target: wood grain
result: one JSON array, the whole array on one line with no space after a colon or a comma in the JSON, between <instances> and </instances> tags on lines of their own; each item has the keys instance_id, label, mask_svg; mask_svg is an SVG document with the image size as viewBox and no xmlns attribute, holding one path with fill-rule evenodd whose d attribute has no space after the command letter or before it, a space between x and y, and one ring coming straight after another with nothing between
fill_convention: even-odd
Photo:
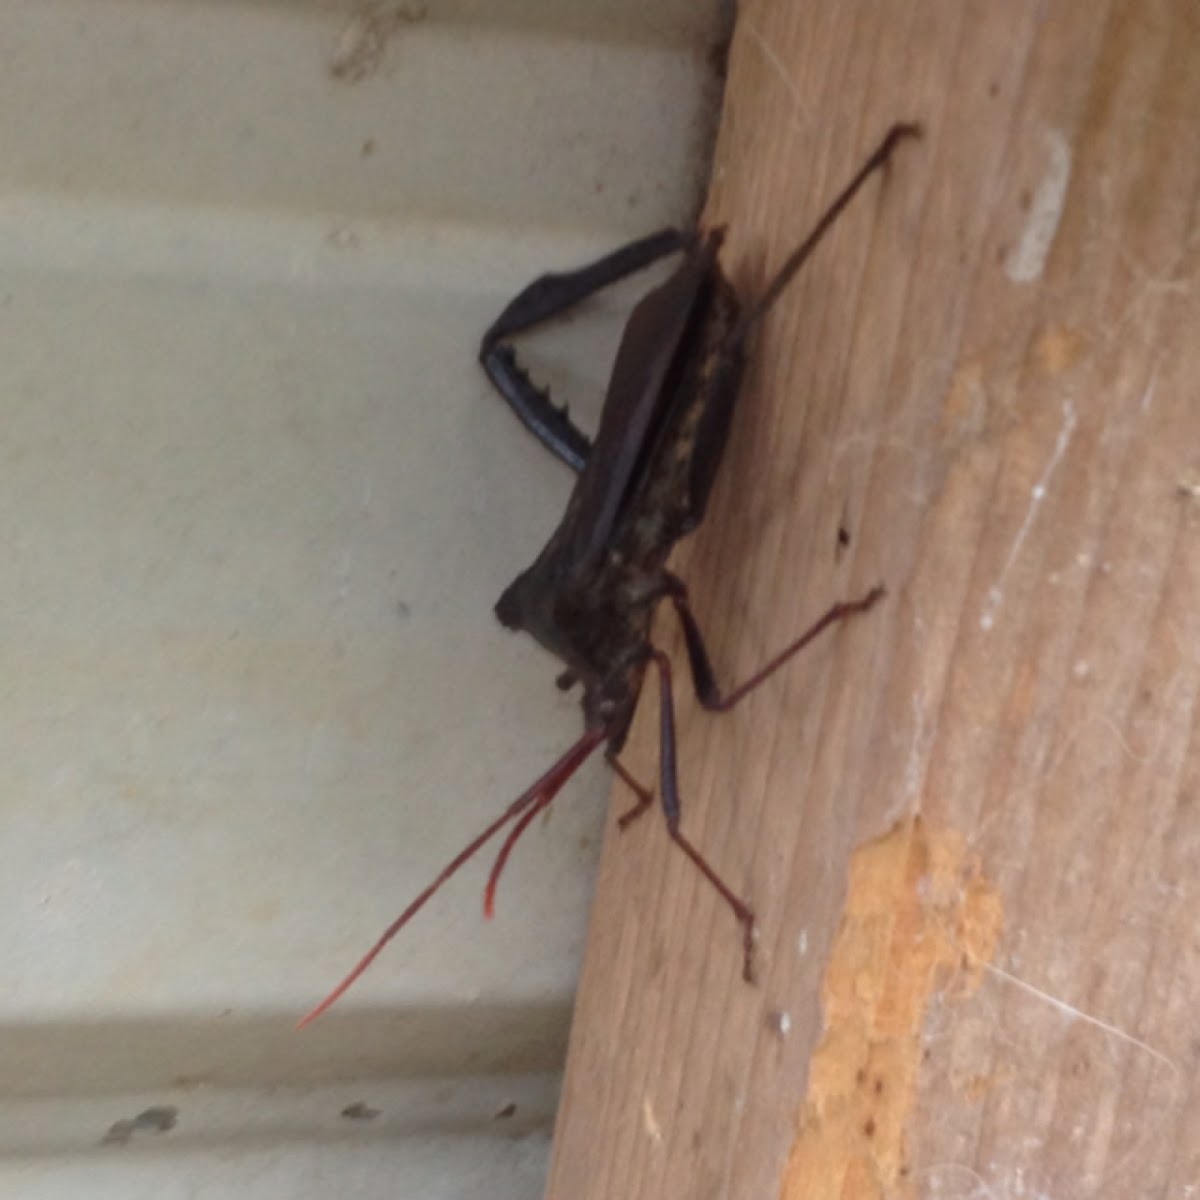
<instances>
[{"instance_id":1,"label":"wood grain","mask_svg":"<svg viewBox=\"0 0 1200 1200\"><path fill-rule=\"evenodd\" d=\"M650 820L605 845L547 1195L555 1200L780 1197L799 1132L822 1102L809 1066L828 1017L820 1007L844 913L851 854L906 821L961 838L1003 908L1003 933L974 990L956 989L952 971L931 975L919 1022L920 1067L903 1118L902 1162L890 1176L869 1155L808 1182L808 1198L881 1196L1105 1198L1200 1196L1200 737L1200 324L1196 298L1200 266L1200 10L1192 0L852 4L746 3L737 27L707 220L729 224L726 264L744 294L753 294L893 119L921 119L927 130L846 215L763 330L708 521L679 558L724 677L741 678L833 601L887 581L886 605L833 633L731 715L713 719L679 696L684 827L758 910L761 983L743 984L735 924L711 891ZM625 761L643 778L656 770L655 691L649 685ZM902 939L892 939L888 973L915 971ZM678 655L679 637L664 612L658 639Z\"/></svg>"}]
</instances>

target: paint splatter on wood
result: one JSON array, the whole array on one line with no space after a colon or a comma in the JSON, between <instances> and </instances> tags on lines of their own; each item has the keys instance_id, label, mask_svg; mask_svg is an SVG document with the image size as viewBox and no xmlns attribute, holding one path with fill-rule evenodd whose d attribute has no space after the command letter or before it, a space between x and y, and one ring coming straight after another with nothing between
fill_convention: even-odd
<instances>
[{"instance_id":1,"label":"paint splatter on wood","mask_svg":"<svg viewBox=\"0 0 1200 1200\"><path fill-rule=\"evenodd\" d=\"M845 911L826 972L822 995L826 1030L812 1060L808 1092L785 1175L781 1200L810 1200L815 1197L864 1200L913 1194L905 1184L909 1171L905 1128L915 1103L923 1053L922 1032L929 1004L936 995L951 1002L974 992L994 952L1003 924L1002 903L959 833L929 829L919 818L904 822L858 850L852 859Z\"/></svg>"}]
</instances>

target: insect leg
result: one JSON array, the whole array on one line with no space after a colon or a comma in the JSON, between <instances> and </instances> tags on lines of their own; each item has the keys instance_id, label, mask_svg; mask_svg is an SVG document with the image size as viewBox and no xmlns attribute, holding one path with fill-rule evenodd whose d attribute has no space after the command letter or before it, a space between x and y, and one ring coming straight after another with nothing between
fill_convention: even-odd
<instances>
[{"instance_id":1,"label":"insect leg","mask_svg":"<svg viewBox=\"0 0 1200 1200\"><path fill-rule=\"evenodd\" d=\"M727 439L746 358L746 340L783 293L820 241L871 175L885 167L898 144L906 138L919 136L920 128L916 124L894 124L879 145L821 217L807 237L790 254L768 284L760 299L747 307L739 318L728 317L732 323L705 364L705 397L694 440L689 473L687 526L692 529L702 520ZM723 296L719 288L713 294L713 303L736 313L736 298Z\"/></svg>"},{"instance_id":2,"label":"insect leg","mask_svg":"<svg viewBox=\"0 0 1200 1200\"><path fill-rule=\"evenodd\" d=\"M690 608L686 586L672 575L668 593L682 624L695 693L703 707L713 712L726 712L765 681L831 625L867 611L886 595L883 586L879 584L857 601L836 603L807 630L773 657L761 668L739 685L724 694L719 687L697 622Z\"/></svg>"},{"instance_id":3,"label":"insect leg","mask_svg":"<svg viewBox=\"0 0 1200 1200\"><path fill-rule=\"evenodd\" d=\"M619 778L632 790L637 798L635 804L618 818L618 827L622 832L646 812L652 804L654 795L652 790L639 782L619 761L614 754L608 753L606 760Z\"/></svg>"},{"instance_id":4,"label":"insect leg","mask_svg":"<svg viewBox=\"0 0 1200 1200\"><path fill-rule=\"evenodd\" d=\"M754 982L753 951L755 940L755 917L749 906L736 895L699 851L680 831L681 805L678 786L675 730L670 659L662 652L654 648L650 654L658 669L660 684L660 781L661 801L669 835L718 892L732 910L743 930L743 977L748 982Z\"/></svg>"},{"instance_id":5,"label":"insect leg","mask_svg":"<svg viewBox=\"0 0 1200 1200\"><path fill-rule=\"evenodd\" d=\"M770 282L761 298L744 313L730 335L730 345L738 345L761 320L786 288L823 237L868 178L879 169L885 167L897 145L904 139L920 137L921 128L918 124L898 123L891 127L883 139L849 183L826 210L810 233L788 257Z\"/></svg>"},{"instance_id":6,"label":"insect leg","mask_svg":"<svg viewBox=\"0 0 1200 1200\"><path fill-rule=\"evenodd\" d=\"M569 418L566 408L552 405L548 392L535 386L516 360L514 349L503 341L563 312L598 290L652 264L660 258L686 247L694 236L672 229L667 229L634 242L574 271L542 275L516 296L482 337L478 358L488 378L524 424L548 449L577 472L583 468L591 443Z\"/></svg>"}]
</instances>

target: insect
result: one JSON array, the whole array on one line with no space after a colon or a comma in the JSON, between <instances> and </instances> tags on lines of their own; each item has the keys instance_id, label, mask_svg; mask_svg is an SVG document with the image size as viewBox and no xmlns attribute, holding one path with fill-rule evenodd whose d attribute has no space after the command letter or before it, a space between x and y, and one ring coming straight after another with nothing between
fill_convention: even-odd
<instances>
[{"instance_id":1,"label":"insect","mask_svg":"<svg viewBox=\"0 0 1200 1200\"><path fill-rule=\"evenodd\" d=\"M589 756L603 743L609 763L637 798L619 822L623 829L650 807L653 795L618 762L646 674L652 665L660 682L660 798L669 835L720 895L742 928L743 977L753 980L754 914L682 831L670 660L650 639L651 618L661 600L670 600L681 622L694 690L704 709L729 711L827 627L871 608L885 593L880 585L856 601L839 603L741 685L724 693L719 687L684 584L665 567L672 546L701 522L727 437L746 359L747 340L838 216L871 175L885 166L899 142L920 134L916 124L895 124L807 236L786 259L757 301L743 309L717 261L723 230L701 234L665 229L570 273L543 275L511 301L482 338L479 359L489 379L532 434L579 475L564 515L541 554L502 594L494 609L503 625L529 633L565 664L559 687L581 686L584 731L574 745L450 862L389 927L338 987L300 1022L301 1027L319 1017L343 994L451 875L504 827L511 825L486 885L484 910L490 917L501 872L518 838ZM595 438L590 441L524 372L508 339L561 313L594 292L676 251L684 256L678 270L636 305L622 335Z\"/></svg>"}]
</instances>

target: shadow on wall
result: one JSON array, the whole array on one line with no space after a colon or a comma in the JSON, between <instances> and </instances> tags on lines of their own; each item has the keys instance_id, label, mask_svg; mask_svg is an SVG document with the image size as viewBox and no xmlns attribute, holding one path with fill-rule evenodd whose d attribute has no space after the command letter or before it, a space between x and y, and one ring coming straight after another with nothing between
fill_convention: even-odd
<instances>
[{"instance_id":1,"label":"shadow on wall","mask_svg":"<svg viewBox=\"0 0 1200 1200\"><path fill-rule=\"evenodd\" d=\"M311 1086L346 1080L481 1076L559 1072L565 1056L571 1009L566 1004L491 1004L332 1012L303 1033L292 1029L300 1012L241 1015L229 1010L216 1014L0 1026L0 1101L211 1087Z\"/></svg>"}]
</instances>

